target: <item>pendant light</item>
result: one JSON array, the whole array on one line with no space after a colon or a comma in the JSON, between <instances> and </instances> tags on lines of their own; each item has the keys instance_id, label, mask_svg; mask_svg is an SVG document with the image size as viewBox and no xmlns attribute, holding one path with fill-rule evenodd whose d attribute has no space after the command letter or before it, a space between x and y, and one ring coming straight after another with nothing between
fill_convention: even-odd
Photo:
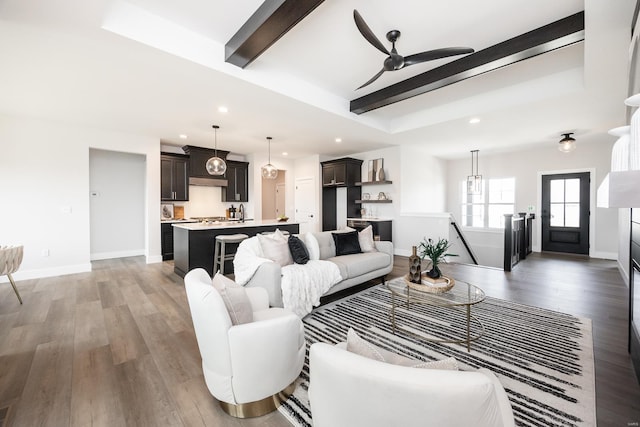
<instances>
[{"instance_id":1,"label":"pendant light","mask_svg":"<svg viewBox=\"0 0 640 427\"><path fill-rule=\"evenodd\" d=\"M219 129L219 125L211 125L214 130L214 157L208 159L206 163L206 167L207 171L210 175L216 175L220 176L225 174L227 166L224 160L217 155L217 129Z\"/></svg>"},{"instance_id":2,"label":"pendant light","mask_svg":"<svg viewBox=\"0 0 640 427\"><path fill-rule=\"evenodd\" d=\"M467 194L472 195L478 195L482 193L482 176L478 172L478 156L479 150L471 150L471 174L467 178ZM474 166L474 157L475 159L475 169Z\"/></svg>"},{"instance_id":3,"label":"pendant light","mask_svg":"<svg viewBox=\"0 0 640 427\"><path fill-rule=\"evenodd\" d=\"M271 164L270 159L270 146L272 138L273 137L265 137L268 141L268 164L264 166L261 168L262 176L263 178L268 179L276 179L278 175L278 170L275 166Z\"/></svg>"},{"instance_id":4,"label":"pendant light","mask_svg":"<svg viewBox=\"0 0 640 427\"><path fill-rule=\"evenodd\" d=\"M564 153L568 153L574 151L576 147L576 140L570 136L574 133L565 133L564 132L563 137L559 142L560 146L559 144L558 150Z\"/></svg>"}]
</instances>

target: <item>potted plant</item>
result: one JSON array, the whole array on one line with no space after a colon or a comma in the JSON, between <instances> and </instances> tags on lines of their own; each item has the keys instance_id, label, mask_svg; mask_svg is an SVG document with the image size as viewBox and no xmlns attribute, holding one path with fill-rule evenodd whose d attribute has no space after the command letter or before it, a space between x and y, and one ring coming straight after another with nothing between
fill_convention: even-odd
<instances>
[{"instance_id":1,"label":"potted plant","mask_svg":"<svg viewBox=\"0 0 640 427\"><path fill-rule=\"evenodd\" d=\"M447 239L440 238L437 243L431 238L427 239L426 237L419 245L419 252L422 259L427 258L431 260L431 270L427 271L427 276L433 279L437 279L441 277L441 272L437 265L441 262L446 262L446 256L459 256L447 252L451 245Z\"/></svg>"}]
</instances>

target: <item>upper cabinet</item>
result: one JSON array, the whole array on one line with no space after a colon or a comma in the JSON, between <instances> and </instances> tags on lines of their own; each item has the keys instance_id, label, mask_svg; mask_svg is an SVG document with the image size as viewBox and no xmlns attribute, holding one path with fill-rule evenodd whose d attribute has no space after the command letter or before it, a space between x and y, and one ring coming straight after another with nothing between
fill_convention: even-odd
<instances>
[{"instance_id":1,"label":"upper cabinet","mask_svg":"<svg viewBox=\"0 0 640 427\"><path fill-rule=\"evenodd\" d=\"M190 156L190 169L189 176L196 178L207 178L209 179L216 178L207 172L206 164L209 159L217 154L217 156L225 160L229 152L222 150L217 150L206 148L187 145L181 148Z\"/></svg>"},{"instance_id":2,"label":"upper cabinet","mask_svg":"<svg viewBox=\"0 0 640 427\"><path fill-rule=\"evenodd\" d=\"M248 175L249 163L245 162L226 160L227 170L225 176L228 182L227 187L222 187L222 202L248 202Z\"/></svg>"},{"instance_id":3,"label":"upper cabinet","mask_svg":"<svg viewBox=\"0 0 640 427\"><path fill-rule=\"evenodd\" d=\"M189 201L189 156L177 154L161 153L161 201Z\"/></svg>"},{"instance_id":4,"label":"upper cabinet","mask_svg":"<svg viewBox=\"0 0 640 427\"><path fill-rule=\"evenodd\" d=\"M322 179L323 187L347 187L357 185L355 184L361 180L361 168L362 160L351 158L343 158L334 160L322 162Z\"/></svg>"}]
</instances>

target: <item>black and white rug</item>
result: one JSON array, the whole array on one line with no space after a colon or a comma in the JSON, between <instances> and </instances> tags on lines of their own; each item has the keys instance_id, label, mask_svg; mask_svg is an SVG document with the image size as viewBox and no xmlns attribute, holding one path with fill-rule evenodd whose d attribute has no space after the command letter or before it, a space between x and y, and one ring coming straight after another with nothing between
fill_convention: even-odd
<instances>
[{"instance_id":1,"label":"black and white rug","mask_svg":"<svg viewBox=\"0 0 640 427\"><path fill-rule=\"evenodd\" d=\"M451 356L457 359L463 371L483 367L497 374L509 396L518 426L596 426L593 344L590 320L566 314L489 297L472 308L472 313L483 322L486 332L480 339L472 343L471 352L467 352L466 345L432 343L402 332L392 333L389 317L391 298L386 287L379 285L317 309L303 319L308 347L315 342L335 343L346 340L346 332L351 326L365 339L387 349L414 359L436 360ZM463 337L465 325L463 311L445 308L412 304L411 310L396 309L396 323L417 333L437 338ZM294 395L278 409L296 426L313 426L307 392L309 377L308 352Z\"/></svg>"}]
</instances>

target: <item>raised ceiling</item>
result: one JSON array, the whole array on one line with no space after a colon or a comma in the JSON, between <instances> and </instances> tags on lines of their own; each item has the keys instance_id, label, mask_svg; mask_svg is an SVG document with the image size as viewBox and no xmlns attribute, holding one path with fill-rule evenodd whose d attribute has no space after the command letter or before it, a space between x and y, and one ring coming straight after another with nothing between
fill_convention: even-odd
<instances>
[{"instance_id":1,"label":"raised ceiling","mask_svg":"<svg viewBox=\"0 0 640 427\"><path fill-rule=\"evenodd\" d=\"M434 155L449 158L467 155L469 149L496 151L557 142L561 132L575 131L577 140L596 143L608 137L605 130L624 124L628 47L634 1L558 0L418 1L325 1L244 70L224 62L224 45L260 5L260 1L183 0L75 1L0 0L0 113L24 115L150 135L170 144L183 145L178 135L187 133L189 145L213 146L210 124L219 123L218 147L242 154L265 151L264 136L274 136L273 155L286 151L294 158L317 153L328 156L339 156L399 144L429 145ZM379 70L384 56L364 40L353 23L353 9L357 9L381 40L389 29L403 32L396 47L403 55L448 46L469 46L480 50L580 11L585 10L585 41L361 115L350 114L348 101L456 59L452 58L421 64L386 74L366 88L354 90ZM221 104L230 108L225 115L216 110ZM480 124L469 125L470 117L480 117Z\"/></svg>"}]
</instances>

